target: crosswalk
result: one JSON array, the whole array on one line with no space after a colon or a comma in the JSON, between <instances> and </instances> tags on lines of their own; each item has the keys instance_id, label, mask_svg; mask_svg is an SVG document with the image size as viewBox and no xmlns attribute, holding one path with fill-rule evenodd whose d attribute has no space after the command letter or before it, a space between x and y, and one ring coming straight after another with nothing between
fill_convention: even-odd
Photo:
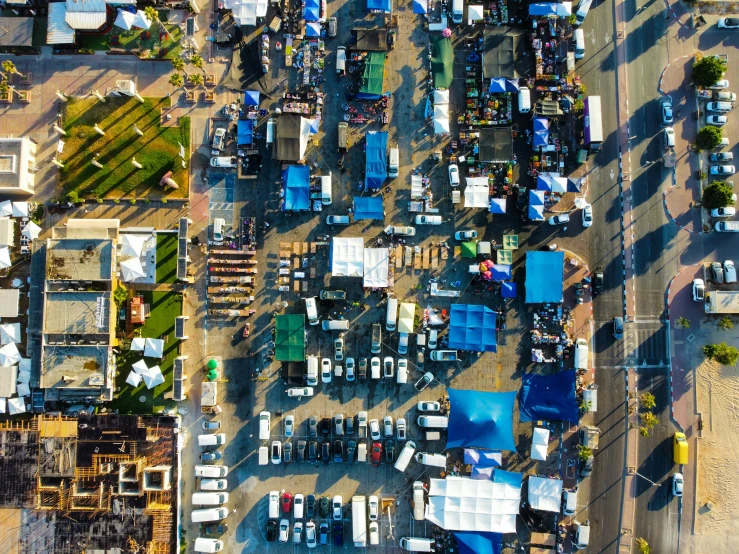
<instances>
[{"instance_id":1,"label":"crosswalk","mask_svg":"<svg viewBox=\"0 0 739 554\"><path fill-rule=\"evenodd\" d=\"M216 218L221 218L225 220L225 231L228 233L236 229L234 226L234 196L235 176L230 174L214 176L212 173L210 178L213 185L208 191L210 224Z\"/></svg>"},{"instance_id":2,"label":"crosswalk","mask_svg":"<svg viewBox=\"0 0 739 554\"><path fill-rule=\"evenodd\" d=\"M668 331L666 325L658 320L646 320L626 323L623 339L615 339L612 334L611 322L596 322L595 349L595 362L597 367L666 367L669 362Z\"/></svg>"}]
</instances>

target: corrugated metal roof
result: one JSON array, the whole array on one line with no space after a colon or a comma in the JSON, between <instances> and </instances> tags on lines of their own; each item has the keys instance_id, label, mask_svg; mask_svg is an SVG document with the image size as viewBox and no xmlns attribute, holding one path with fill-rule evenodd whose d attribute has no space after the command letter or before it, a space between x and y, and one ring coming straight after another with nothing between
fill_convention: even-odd
<instances>
[{"instance_id":1,"label":"corrugated metal roof","mask_svg":"<svg viewBox=\"0 0 739 554\"><path fill-rule=\"evenodd\" d=\"M105 12L106 8L105 0L67 0L66 3L68 13L76 13L81 12L90 13Z\"/></svg>"},{"instance_id":2,"label":"corrugated metal roof","mask_svg":"<svg viewBox=\"0 0 739 554\"><path fill-rule=\"evenodd\" d=\"M74 44L75 40L75 31L66 23L65 19L67 12L67 8L65 3L57 2L48 4L47 44L51 45L62 44Z\"/></svg>"},{"instance_id":3,"label":"corrugated metal roof","mask_svg":"<svg viewBox=\"0 0 739 554\"><path fill-rule=\"evenodd\" d=\"M106 15L105 11L101 12L70 12L68 7L65 19L66 23L73 29L82 30L97 30L105 24L106 20Z\"/></svg>"}]
</instances>

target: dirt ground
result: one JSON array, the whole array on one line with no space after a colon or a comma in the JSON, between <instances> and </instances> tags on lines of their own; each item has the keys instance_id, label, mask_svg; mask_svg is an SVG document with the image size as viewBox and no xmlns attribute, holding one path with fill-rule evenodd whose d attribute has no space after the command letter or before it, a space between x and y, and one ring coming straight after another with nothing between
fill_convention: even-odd
<instances>
[{"instance_id":1,"label":"dirt ground","mask_svg":"<svg viewBox=\"0 0 739 554\"><path fill-rule=\"evenodd\" d=\"M703 415L704 426L699 444L698 482L696 498L697 510L695 533L692 539L692 551L698 554L706 553L719 554L735 552L739 534L739 522L736 517L739 507L739 488L732 486L739 471L739 406L736 400L739 396L739 367L726 367L707 360L698 369L697 408ZM710 508L705 505L710 502Z\"/></svg>"}]
</instances>

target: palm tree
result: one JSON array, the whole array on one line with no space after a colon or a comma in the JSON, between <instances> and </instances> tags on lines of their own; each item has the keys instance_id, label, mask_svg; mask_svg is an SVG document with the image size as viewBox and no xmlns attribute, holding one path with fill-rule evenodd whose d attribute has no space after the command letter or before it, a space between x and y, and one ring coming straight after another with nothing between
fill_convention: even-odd
<instances>
[{"instance_id":1,"label":"palm tree","mask_svg":"<svg viewBox=\"0 0 739 554\"><path fill-rule=\"evenodd\" d=\"M177 89L181 89L184 85L184 79L182 75L178 73L175 73L170 76L169 83L175 87Z\"/></svg>"},{"instance_id":2,"label":"palm tree","mask_svg":"<svg viewBox=\"0 0 739 554\"><path fill-rule=\"evenodd\" d=\"M195 68L200 69L204 71L204 62L203 58L199 55L195 54L197 55L193 55L190 59L190 62Z\"/></svg>"},{"instance_id":3,"label":"palm tree","mask_svg":"<svg viewBox=\"0 0 739 554\"><path fill-rule=\"evenodd\" d=\"M194 74L194 75L189 76L190 83L197 88L204 85L204 79L203 75L198 74Z\"/></svg>"},{"instance_id":4,"label":"palm tree","mask_svg":"<svg viewBox=\"0 0 739 554\"><path fill-rule=\"evenodd\" d=\"M184 60L180 58L172 58L174 59L170 60L174 70L177 71L181 71L187 76L189 76L186 70L185 69L185 65L186 65Z\"/></svg>"},{"instance_id":5,"label":"palm tree","mask_svg":"<svg viewBox=\"0 0 739 554\"><path fill-rule=\"evenodd\" d=\"M6 60L2 62L2 67L3 71L7 74L16 74L23 77L23 74L18 71L14 63L10 60Z\"/></svg>"}]
</instances>

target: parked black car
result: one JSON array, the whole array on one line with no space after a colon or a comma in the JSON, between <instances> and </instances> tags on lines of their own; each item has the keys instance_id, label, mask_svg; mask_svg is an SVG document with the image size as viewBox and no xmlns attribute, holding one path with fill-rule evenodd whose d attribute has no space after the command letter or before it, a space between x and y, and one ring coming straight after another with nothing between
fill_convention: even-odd
<instances>
[{"instance_id":1,"label":"parked black car","mask_svg":"<svg viewBox=\"0 0 739 554\"><path fill-rule=\"evenodd\" d=\"M356 444L358 444L353 440L349 440L347 443L346 456L348 464L353 464L355 461Z\"/></svg>"},{"instance_id":2,"label":"parked black car","mask_svg":"<svg viewBox=\"0 0 739 554\"><path fill-rule=\"evenodd\" d=\"M304 440L299 440L297 444L296 457L296 462L304 462L305 458L307 442Z\"/></svg>"},{"instance_id":3,"label":"parked black car","mask_svg":"<svg viewBox=\"0 0 739 554\"><path fill-rule=\"evenodd\" d=\"M337 546L343 546L343 523L334 523L334 544Z\"/></svg>"},{"instance_id":4,"label":"parked black car","mask_svg":"<svg viewBox=\"0 0 739 554\"><path fill-rule=\"evenodd\" d=\"M330 437L331 433L331 419L329 418L323 418L321 421L321 434L325 437Z\"/></svg>"},{"instance_id":5,"label":"parked black car","mask_svg":"<svg viewBox=\"0 0 739 554\"><path fill-rule=\"evenodd\" d=\"M220 536L228 531L228 525L224 523L216 524L205 525L203 529L203 534L207 536ZM267 529L269 533L269 524ZM275 532L276 530L276 524L275 526Z\"/></svg>"},{"instance_id":6,"label":"parked black car","mask_svg":"<svg viewBox=\"0 0 739 554\"><path fill-rule=\"evenodd\" d=\"M318 421L317 416L311 415L308 420L308 434L309 438L316 438L318 435Z\"/></svg>"},{"instance_id":7,"label":"parked black car","mask_svg":"<svg viewBox=\"0 0 739 554\"><path fill-rule=\"evenodd\" d=\"M324 496L320 499L319 504L319 513L321 518L328 518L330 514L330 499Z\"/></svg>"},{"instance_id":8,"label":"parked black car","mask_svg":"<svg viewBox=\"0 0 739 554\"><path fill-rule=\"evenodd\" d=\"M316 498L314 494L308 494L306 498L306 503L305 507L306 509L306 513L305 517L309 520L315 518L315 512Z\"/></svg>"},{"instance_id":9,"label":"parked black car","mask_svg":"<svg viewBox=\"0 0 739 554\"><path fill-rule=\"evenodd\" d=\"M385 441L385 455L386 463L394 463L395 454L394 447L394 442L391 438Z\"/></svg>"},{"instance_id":10,"label":"parked black car","mask_svg":"<svg viewBox=\"0 0 739 554\"><path fill-rule=\"evenodd\" d=\"M343 440L335 440L333 446L333 452L334 462L339 463L343 462Z\"/></svg>"},{"instance_id":11,"label":"parked black car","mask_svg":"<svg viewBox=\"0 0 739 554\"><path fill-rule=\"evenodd\" d=\"M266 540L269 542L275 542L277 535L277 522L274 520L268 520L266 528Z\"/></svg>"},{"instance_id":12,"label":"parked black car","mask_svg":"<svg viewBox=\"0 0 739 554\"><path fill-rule=\"evenodd\" d=\"M310 441L308 445L308 459L309 463L316 463L318 455L318 443L315 441Z\"/></svg>"},{"instance_id":13,"label":"parked black car","mask_svg":"<svg viewBox=\"0 0 739 554\"><path fill-rule=\"evenodd\" d=\"M331 446L330 442L326 441L321 444L321 459L324 465L329 464L331 456Z\"/></svg>"}]
</instances>

